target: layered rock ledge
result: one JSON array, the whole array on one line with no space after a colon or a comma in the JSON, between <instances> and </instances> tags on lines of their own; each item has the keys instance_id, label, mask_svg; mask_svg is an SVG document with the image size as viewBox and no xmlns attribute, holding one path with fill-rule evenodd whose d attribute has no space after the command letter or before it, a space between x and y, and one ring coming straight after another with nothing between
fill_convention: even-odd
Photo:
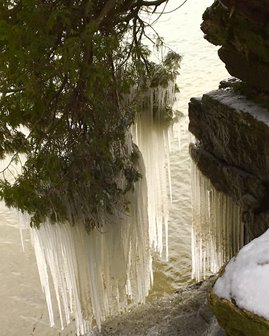
<instances>
[{"instance_id":1,"label":"layered rock ledge","mask_svg":"<svg viewBox=\"0 0 269 336\"><path fill-rule=\"evenodd\" d=\"M217 90L204 94L202 98L192 98L189 105L189 116L190 120L189 129L196 137L197 142L190 145L190 154L203 174L209 178L217 190L229 195L242 208L242 219L245 223L246 233L246 240L250 240L262 234L269 226L269 176L269 110L241 95L231 88Z\"/></svg>"}]
</instances>

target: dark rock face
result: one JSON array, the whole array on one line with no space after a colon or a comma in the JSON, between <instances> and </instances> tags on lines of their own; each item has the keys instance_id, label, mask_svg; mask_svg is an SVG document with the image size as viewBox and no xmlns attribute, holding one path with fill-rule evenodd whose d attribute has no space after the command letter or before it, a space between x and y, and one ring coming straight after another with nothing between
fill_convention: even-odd
<instances>
[{"instance_id":1,"label":"dark rock face","mask_svg":"<svg viewBox=\"0 0 269 336\"><path fill-rule=\"evenodd\" d=\"M230 11L234 8L234 10L240 11L243 14L250 20L261 25L268 22L267 21L269 17L269 1L267 0L260 0L256 1L250 0L221 0L222 4L227 7Z\"/></svg>"},{"instance_id":2,"label":"dark rock face","mask_svg":"<svg viewBox=\"0 0 269 336\"><path fill-rule=\"evenodd\" d=\"M197 100L192 97L189 107L189 114L190 120L189 129L195 135L198 140L202 140L204 149L212 153L225 162L229 162L233 166L241 168L245 171L256 175L263 180L269 181L269 112L265 109L252 102L244 97L234 93L232 90L217 90L203 95L202 100Z\"/></svg>"},{"instance_id":3,"label":"dark rock face","mask_svg":"<svg viewBox=\"0 0 269 336\"><path fill-rule=\"evenodd\" d=\"M207 40L213 44L222 46L219 51L219 55L221 59L225 64L227 69L231 75L241 79L250 85L263 91L269 91L269 4L269 0L216 0L212 6L207 9L203 16L203 22L201 26Z\"/></svg>"},{"instance_id":4,"label":"dark rock face","mask_svg":"<svg viewBox=\"0 0 269 336\"><path fill-rule=\"evenodd\" d=\"M196 137L198 143L190 145L190 154L202 173L209 178L217 190L229 195L242 208L242 220L245 224L246 241L253 239L264 232L269 226L269 183L269 111L265 108L237 93L231 87L206 93L202 98L192 98L189 105L189 116L190 120L189 129Z\"/></svg>"},{"instance_id":5,"label":"dark rock face","mask_svg":"<svg viewBox=\"0 0 269 336\"><path fill-rule=\"evenodd\" d=\"M248 83L252 86L261 89L261 86L265 92L269 90L269 71L268 64L257 61L256 57L250 56L247 58L235 49L233 49L226 47L222 47L219 51L219 56L222 61L226 64L227 69L230 74L239 78Z\"/></svg>"},{"instance_id":6,"label":"dark rock face","mask_svg":"<svg viewBox=\"0 0 269 336\"><path fill-rule=\"evenodd\" d=\"M261 180L254 175L248 173L236 167L229 165L213 156L211 153L204 149L203 149L201 145L190 144L190 154L200 170L205 176L210 177L211 182L217 190L229 195L234 201L244 208L251 209L257 209L263 201L265 195L266 189Z\"/></svg>"}]
</instances>

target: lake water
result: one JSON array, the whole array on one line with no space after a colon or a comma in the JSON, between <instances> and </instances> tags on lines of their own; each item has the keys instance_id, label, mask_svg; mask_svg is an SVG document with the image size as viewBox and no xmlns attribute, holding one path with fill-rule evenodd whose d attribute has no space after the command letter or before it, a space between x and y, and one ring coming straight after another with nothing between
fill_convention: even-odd
<instances>
[{"instance_id":1,"label":"lake water","mask_svg":"<svg viewBox=\"0 0 269 336\"><path fill-rule=\"evenodd\" d=\"M185 115L174 127L175 135L170 156L172 181L173 200L170 211L169 230L169 263L157 263L157 270L155 274L155 278L154 295L162 293L170 293L177 288L185 285L191 282L191 230L192 214L191 195L192 191L191 186L191 162L188 151L189 144L191 141L192 137L188 130L188 103L191 97L200 96L204 93L217 88L220 80L229 77L224 65L219 59L217 55L217 48L203 39L203 34L200 29L201 16L206 7L212 4L212 0L188 0L178 12L165 16L158 25L158 30L168 45L183 56L181 66L180 75L177 82L180 89L180 93L177 101L174 106ZM178 5L179 1L171 1L169 8L174 8ZM180 133L181 145L179 151L177 134Z\"/></svg>"},{"instance_id":2,"label":"lake water","mask_svg":"<svg viewBox=\"0 0 269 336\"><path fill-rule=\"evenodd\" d=\"M180 75L178 79L178 85L181 91L175 108L181 111L184 115L174 127L175 135L180 134L181 144L180 152L177 135L172 141L170 158L171 164L173 200L170 211L169 236L169 259L168 263L160 262L156 263L155 282L151 297L163 295L191 282L191 190L190 161L188 153L188 147L191 137L187 130L188 123L187 114L188 102L191 96L199 96L206 92L217 88L219 81L228 76L223 64L219 61L216 48L205 41L199 27L204 9L211 4L213 0L188 0L182 8L174 13L164 15L161 21L155 27L164 38L168 45L183 56ZM22 250L17 215L1 204L0 211L0 254L1 258L0 269L0 336L60 336L75 335L71 326L62 332L49 326L47 309L40 285L35 260L28 233L24 232L24 239L25 251ZM166 10L173 9L180 4L180 0L171 0Z\"/></svg>"}]
</instances>

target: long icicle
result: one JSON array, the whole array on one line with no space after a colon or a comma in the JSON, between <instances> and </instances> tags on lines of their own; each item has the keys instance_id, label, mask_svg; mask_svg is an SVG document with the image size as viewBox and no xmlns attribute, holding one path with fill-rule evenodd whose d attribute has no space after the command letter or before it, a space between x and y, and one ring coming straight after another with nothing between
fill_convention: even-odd
<instances>
[{"instance_id":1,"label":"long icicle","mask_svg":"<svg viewBox=\"0 0 269 336\"><path fill-rule=\"evenodd\" d=\"M222 266L226 262L242 247L243 241L243 233L240 212L240 207L236 205L230 197L216 190L211 183L209 179L202 175L195 163L192 163L192 197L193 211L192 234L192 277L199 281L218 271Z\"/></svg>"},{"instance_id":2,"label":"long icicle","mask_svg":"<svg viewBox=\"0 0 269 336\"><path fill-rule=\"evenodd\" d=\"M137 115L136 122L132 130L134 141L138 146L143 156L145 164L148 187L148 208L150 227L150 239L152 248L168 261L168 229L169 207L172 200L172 191L170 171L169 148L170 131L167 121L165 123L167 108L171 109L175 99L175 84L171 81L166 88L160 86L146 90L144 92L140 98L142 102L141 107L141 112Z\"/></svg>"},{"instance_id":3,"label":"long icicle","mask_svg":"<svg viewBox=\"0 0 269 336\"><path fill-rule=\"evenodd\" d=\"M51 325L55 325L54 318L51 289L53 285L57 303L62 328L70 322L71 316L75 318L78 335L84 335L96 323L100 329L101 323L107 316L123 311L127 307L130 300L134 303L140 303L144 302L152 283L152 264L150 252L147 207L147 190L145 178L141 178L135 185L134 192L128 193L129 207L129 213L119 212L116 217L105 213L98 214L103 221L102 233L96 229L88 234L82 222L72 226L69 222L53 224L49 222L43 223L39 229L31 228L32 241L35 251L42 287L45 293L48 306ZM141 161L140 166L140 171L145 177L145 172Z\"/></svg>"},{"instance_id":4,"label":"long icicle","mask_svg":"<svg viewBox=\"0 0 269 336\"><path fill-rule=\"evenodd\" d=\"M148 125L152 125L154 112L160 121L164 106L172 105L175 93L172 84L166 89L156 87L150 94L148 113L146 119L140 121L133 132L145 160L146 173L141 159L139 170L143 178L134 185L134 192L128 192L129 208L128 214L121 211L113 215L100 210L98 222L102 223L102 232L95 229L88 235L82 222L72 226L69 222L53 224L49 222L43 223L39 229L31 228L31 234L43 290L44 290L48 306L51 325L55 324L51 290L53 286L62 328L71 321L71 316L75 318L78 335L83 335L92 328L93 324L97 324L99 328L106 317L124 310L130 302L135 303L143 303L153 282L152 262L151 251L153 246L161 255L165 245L165 257L168 257L168 217L169 193L171 186L168 173L169 163L168 133L158 121L156 129L148 136ZM131 137L127 135L127 146L132 150ZM120 175L116 183L120 186L123 182ZM165 234L165 242L162 241Z\"/></svg>"}]
</instances>

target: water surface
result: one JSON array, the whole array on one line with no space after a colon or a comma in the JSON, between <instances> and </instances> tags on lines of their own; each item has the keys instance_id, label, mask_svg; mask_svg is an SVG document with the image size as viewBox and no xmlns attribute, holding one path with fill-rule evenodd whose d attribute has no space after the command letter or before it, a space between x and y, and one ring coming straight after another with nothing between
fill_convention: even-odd
<instances>
[{"instance_id":1,"label":"water surface","mask_svg":"<svg viewBox=\"0 0 269 336\"><path fill-rule=\"evenodd\" d=\"M217 48L209 43L203 38L203 34L200 29L201 17L204 9L212 4L212 0L188 0L184 6L177 12L163 17L158 24L158 30L168 44L174 50L183 56L180 73L177 81L180 91L177 102L175 104L175 108L182 112L184 115L174 127L175 137L173 141L170 155L172 182L173 200L170 211L169 232L169 263L157 263L157 269L155 275L154 295L158 295L161 293L170 293L177 288L192 282L191 277L191 226L192 216L191 193L191 162L188 151L188 147L192 137L188 130L188 103L191 97L195 97L200 96L204 93L217 88L220 80L229 77L224 65L219 59L217 55ZM178 5L179 1L171 1L168 8L174 8ZM178 133L180 138L180 151L179 148Z\"/></svg>"}]
</instances>

